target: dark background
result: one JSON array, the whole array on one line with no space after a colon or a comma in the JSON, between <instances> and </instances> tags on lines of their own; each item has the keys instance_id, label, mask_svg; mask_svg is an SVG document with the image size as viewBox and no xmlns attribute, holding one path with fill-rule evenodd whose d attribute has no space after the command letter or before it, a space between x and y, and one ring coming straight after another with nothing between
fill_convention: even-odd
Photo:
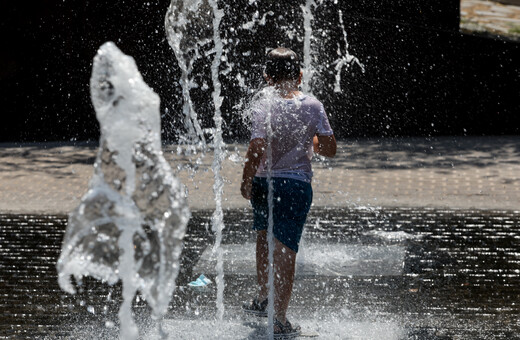
<instances>
[{"instance_id":1,"label":"dark background","mask_svg":"<svg viewBox=\"0 0 520 340\"><path fill-rule=\"evenodd\" d=\"M317 61L324 65L336 58L337 43L342 41L342 32L338 27L338 9L342 10L351 51L365 66L367 72L363 73L354 65L342 74L342 94L330 91L334 73L321 75L313 93L324 102L337 137L390 136L480 135L518 134L520 122L520 44L497 37L468 35L459 32L459 2L455 0L370 0L340 1L338 5L321 5L315 13L315 30L326 29L328 37L317 48ZM144 2L127 0L65 1L41 0L35 3L5 1L0 5L2 46L0 54L0 105L3 119L0 129L0 141L28 142L33 141L51 141L98 140L99 129L91 103L88 87L93 58L100 45L107 41L114 41L123 52L134 57L145 80L161 97L163 139L174 142L182 131L182 115L178 68L174 54L165 39L164 18L170 0ZM225 137L227 141L247 139L247 129L237 113L236 104L245 97L244 91L236 85L236 72L250 68L248 83L255 89L261 85L261 64L266 46L286 45L302 53L303 44L288 38L284 30L288 26L303 34L303 20L300 6L304 1L287 4L272 0L260 1L260 12L271 10L274 14L270 24L258 27L256 32L238 29L257 8L246 0L230 0L220 5L227 13L222 22L221 30L223 39L235 39L226 46L228 61L234 65L231 73L221 75L225 100L223 106ZM194 89L192 94L204 128L212 126L211 86L208 90ZM200 61L196 81L211 84L206 68L212 60L210 56Z\"/></svg>"}]
</instances>

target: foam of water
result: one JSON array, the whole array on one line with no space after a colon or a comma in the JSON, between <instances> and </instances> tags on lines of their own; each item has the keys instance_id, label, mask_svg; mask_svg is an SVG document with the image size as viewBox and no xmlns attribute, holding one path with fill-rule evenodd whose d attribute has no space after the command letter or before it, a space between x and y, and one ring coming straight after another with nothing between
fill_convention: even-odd
<instances>
[{"instance_id":1,"label":"foam of water","mask_svg":"<svg viewBox=\"0 0 520 340\"><path fill-rule=\"evenodd\" d=\"M419 235L413 235L409 233L407 233L403 231L391 231L373 230L369 232L367 232L364 234L374 236L381 239L389 241L401 241L419 239L423 236Z\"/></svg>"},{"instance_id":2,"label":"foam of water","mask_svg":"<svg viewBox=\"0 0 520 340\"><path fill-rule=\"evenodd\" d=\"M190 214L185 200L183 186L172 174L170 167L161 153L159 98L144 82L133 59L125 55L112 43L108 42L101 46L94 60L91 82L91 97L101 129L100 146L94 166L94 174L89 185L89 189L82 199L80 205L70 214L61 254L57 265L60 287L71 294L76 292L70 280L71 274L79 282L83 276L90 276L111 284L123 281L123 301L120 312L122 339L132 339L137 337L137 329L132 319L131 304L138 290L151 307L156 318L160 318L166 311L175 287L175 282L179 269L179 259L182 248L182 241Z\"/></svg>"},{"instance_id":3,"label":"foam of water","mask_svg":"<svg viewBox=\"0 0 520 340\"><path fill-rule=\"evenodd\" d=\"M343 316L337 316L325 315L321 314L313 316L309 319L305 318L300 319L299 323L304 333L309 334L319 334L318 339L342 340L347 338L354 340L372 340L377 339L394 340L403 339L406 333L402 325L397 322L388 320L366 321L359 322ZM171 333L176 332L183 335L183 339L241 339L262 340L269 336L263 319L247 321L241 321L234 319L228 319L217 323L213 321L201 320L196 320L197 328L193 327L193 320L168 320L165 324L165 328Z\"/></svg>"}]
</instances>

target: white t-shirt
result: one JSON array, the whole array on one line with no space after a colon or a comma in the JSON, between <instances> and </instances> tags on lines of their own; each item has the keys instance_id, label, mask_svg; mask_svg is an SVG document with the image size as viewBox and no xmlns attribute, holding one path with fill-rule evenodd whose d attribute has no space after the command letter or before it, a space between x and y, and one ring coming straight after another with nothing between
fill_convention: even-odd
<instances>
[{"instance_id":1,"label":"white t-shirt","mask_svg":"<svg viewBox=\"0 0 520 340\"><path fill-rule=\"evenodd\" d=\"M268 112L271 112L272 144L272 177L290 178L310 182L313 174L311 164L313 153L313 135L326 136L334 135L329 122L322 103L315 98L305 95L301 95L293 99L272 98L256 105L253 111L251 140L258 138L264 138L268 143ZM267 150L266 151L255 176L267 177Z\"/></svg>"}]
</instances>

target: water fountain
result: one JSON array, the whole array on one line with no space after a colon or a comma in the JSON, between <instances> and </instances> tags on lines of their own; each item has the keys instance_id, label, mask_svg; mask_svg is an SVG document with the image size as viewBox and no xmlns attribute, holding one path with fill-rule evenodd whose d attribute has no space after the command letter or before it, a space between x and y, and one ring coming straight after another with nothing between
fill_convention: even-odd
<instances>
[{"instance_id":1,"label":"water fountain","mask_svg":"<svg viewBox=\"0 0 520 340\"><path fill-rule=\"evenodd\" d=\"M132 318L131 305L136 293L140 293L152 307L155 318L160 319L166 311L175 287L175 282L179 269L179 259L182 249L182 241L189 216L182 185L172 174L170 167L162 155L160 137L159 98L144 82L132 58L125 55L111 42L102 45L94 61L91 83L91 96L101 128L100 146L94 167L95 171L88 190L77 209L71 213L61 255L57 265L60 287L72 295L76 291L70 280L71 274L79 284L84 276L91 276L112 285L121 280L123 284L123 301L119 313L121 324L121 337L125 339L137 339L138 332Z\"/></svg>"},{"instance_id":2,"label":"water fountain","mask_svg":"<svg viewBox=\"0 0 520 340\"><path fill-rule=\"evenodd\" d=\"M143 83L134 62L110 43L101 47L95 61L91 87L93 100L102 128L102 137L90 189L77 209L71 213L62 253L58 264L60 286L69 293L75 292L69 280L72 274L80 285L82 276L92 276L111 284L123 280L123 304L120 310L122 338L136 338L137 331L131 316L133 296L139 291L152 308L154 317L159 320L165 313L174 291L182 240L189 215L180 183L171 176L171 170L161 155L159 134L158 97ZM222 161L227 157L222 136L223 124L219 76L236 75L239 90L245 93L258 86L252 72L233 65L229 52L237 42L239 29L254 31L267 26L275 26L281 20L275 9L252 0L247 4L258 9L239 26L222 28L221 24L232 11L225 3L220 9L214 0L185 1L173 0L166 15L166 28L168 40L175 53L181 74L180 82L184 101L182 110L185 120L186 143L190 153L213 151L214 192L216 209L209 218L215 238L212 247L205 243L192 271L215 275L217 284L216 296L205 292L193 299L198 303L209 295L216 300L216 312L197 317L174 317L164 321L161 327L177 338L246 337L254 339L272 335L272 324L268 322L268 328L240 319L233 304L224 310L225 287L223 274L233 272L230 281L238 300L246 295L253 262L245 248L249 246L244 231L234 242L223 243L224 229ZM426 222L418 237L403 231L415 230L410 226L403 227L390 215L381 214L375 209L357 208L334 216L326 210L310 221L309 238L305 243L305 258L298 261L298 277L305 278L297 286L303 292L295 297L295 309L307 329L319 330L323 336L341 339L349 331L351 336L366 339L382 338L395 339L406 337L401 321L371 313L378 308L366 307L361 322L353 321L352 311L342 303L361 310L363 303L349 302L357 296L339 294L357 284L403 288L394 282L394 277L403 276L408 247L415 253L424 235L431 235ZM284 28L287 41L269 41L273 45L290 41L303 52L306 76L304 90L322 95L342 90L342 76L349 65L356 64L363 69L362 63L348 53L347 35L343 26L343 13L338 11L342 40L337 41L337 58L331 57L327 63L317 63L320 37L330 34L325 28L313 29L320 6L334 6L335 2L307 0L298 10L303 23ZM213 89L214 127L206 128L201 122L192 101L190 91L201 84L196 84L195 63L211 59L210 73ZM418 291L414 272L410 271L403 285L407 293L413 294ZM359 235L352 231L344 238L340 229L349 223L364 226L367 231ZM235 225L227 226L235 233L249 221L241 214ZM346 241L360 239L376 245L350 244ZM184 302L193 296L183 290L181 294ZM407 211L396 209L392 214L406 216ZM316 289L324 292L324 298L315 297ZM322 304L321 309L310 308L309 304ZM211 131L211 141L206 140L206 131ZM330 229L337 243L330 242ZM248 105L240 103L236 107L243 110ZM435 249L436 243L432 241L428 249ZM341 303L333 304L333 299L341 299ZM329 306L339 307L331 313ZM191 308L187 303L179 307ZM366 291L357 287L362 294Z\"/></svg>"},{"instance_id":3,"label":"water fountain","mask_svg":"<svg viewBox=\"0 0 520 340\"><path fill-rule=\"evenodd\" d=\"M133 62L109 44L102 47L96 63L92 87L95 106L104 128L92 184L81 205L67 219L68 205L86 184L96 154L89 144L50 144L1 146L0 291L1 296L0 333L1 338L99 338L136 337L135 324L144 338L158 338L156 318L172 339L266 339L268 322L245 319L239 306L253 295L254 278L253 235L247 230L252 220L245 202L233 205L239 156L226 150L211 162L189 164L209 174L197 197L212 202L212 176L220 172L226 184L221 207L226 225L219 248L211 225L221 225L218 210L195 206L184 240L183 256L177 258L187 214L182 187L167 174L171 171L160 156L158 99L142 82ZM516 339L519 333L520 257L518 249L520 231L518 137L451 137L435 139L426 138L343 140L347 155L327 164L318 160L315 169L320 194L308 220L289 317L307 330L315 330L325 339L405 339ZM505 78L515 59L509 43L449 33L445 27L418 26L433 2L419 1L422 6L384 17L359 18L347 10L349 2L300 0L293 6L286 2L238 0L232 4L221 0L216 10L209 1L190 1L187 5L201 5L195 15L186 14L191 24L179 28L188 38L190 27L198 34L179 48L180 57L169 60L178 79L168 79L168 87L182 80L184 105L169 110L187 121L180 146L165 144L165 157L181 178L185 174L177 166L191 159L178 149L184 147L197 157L219 151L218 116L211 120L222 96L221 116L224 138L244 123L241 113L261 83L261 61L265 48L283 45L296 48L314 77L305 80L307 89L322 98L332 94L337 101L352 101L366 124L356 124L358 131L370 125L388 125L377 113L383 104L362 108L347 84L356 85L349 71L360 71L356 61L348 56L348 37L369 74L361 79L358 93L376 94L384 88L402 104L390 107L394 117L429 116L433 111L450 118L455 97L444 97L445 89L468 88L455 98L478 98L472 107L507 107L507 91L513 89ZM90 2L78 12L67 0L59 12L52 11L57 21L70 14L63 26L105 2ZM213 279L226 273L226 284L222 294L223 280L204 291L189 290L187 283L202 273ZM90 50L88 41L54 39L69 58L81 49ZM69 226L59 264L61 287L76 295L65 294L58 285L56 267L66 226ZM356 6L374 6L356 15L397 5L374 1ZM337 107L330 107L338 125L350 123ZM37 90L55 99L56 77L51 86ZM84 86L73 79L60 85L63 91L73 92L71 85ZM404 100L403 88L414 87L416 99ZM461 110L458 124L472 124ZM342 28L361 26L351 37ZM124 52L129 50L125 36L118 43ZM44 110L29 99L16 113L32 105ZM214 24L216 12L224 11L219 24ZM161 22L168 3L156 14ZM111 2L111 12L114 19L118 2ZM243 144L227 144L226 149L243 148ZM416 94L438 91L437 95L422 97ZM443 73L438 67L439 60L446 61ZM35 16L20 11L29 22ZM220 37L222 48L213 49ZM215 75L220 75L222 95ZM164 36L158 22L157 35ZM91 33L98 27L84 26ZM217 160L225 159L221 170ZM117 321L119 307L122 324Z\"/></svg>"},{"instance_id":4,"label":"water fountain","mask_svg":"<svg viewBox=\"0 0 520 340\"><path fill-rule=\"evenodd\" d=\"M111 284L121 280L123 284L123 302L119 313L123 338L135 338L138 333L131 316L131 303L138 290L152 308L155 319L160 319L166 310L175 285L183 235L189 215L180 183L172 177L170 168L162 156L160 146L158 111L159 98L144 83L132 59L124 55L110 42L101 47L95 59L91 82L92 98L101 127L102 135L90 189L77 209L70 214L69 224L58 266L60 287L71 294L76 291L68 279L72 274L80 285L82 276L91 276ZM216 208L212 218L212 230L217 234L212 253L216 256L217 284L217 320L224 320L224 279L222 237L224 227L222 205L223 180L221 174L222 162L225 156L222 128L220 69L227 53L220 33L220 23L225 14L215 0L186 1L172 0L166 14L165 25L168 41L174 52L181 72L180 82L184 101L183 110L187 143L195 146L191 151L201 150L206 153L207 143L189 92L195 85L192 74L194 63L203 56L202 48L212 43L211 79L213 88L214 126L211 130L212 134L214 189ZM310 92L313 76L317 71L313 63L312 32L313 9L318 6L314 0L308 0L302 8L304 20L304 92ZM339 59L335 62L337 71L335 89L340 89L340 73L346 65L355 62L362 66L356 58L349 55L346 34L343 27L343 35L346 55L342 55L338 46ZM254 30L256 25L265 25L274 12L269 10L261 15L256 11L252 20L243 24L243 28ZM274 273L271 265L269 270L270 296L268 328L272 339L273 293L272 286ZM272 215L269 220L269 260L273 261ZM243 88L251 85L241 82ZM270 202L273 199L270 185ZM248 70L239 70L247 75ZM268 155L271 149L268 142ZM292 37L298 39L299 33Z\"/></svg>"},{"instance_id":5,"label":"water fountain","mask_svg":"<svg viewBox=\"0 0 520 340\"><path fill-rule=\"evenodd\" d=\"M217 319L222 321L224 314L223 296L224 291L223 252L221 245L223 226L222 199L223 182L220 172L222 165L224 144L222 138L222 120L221 109L222 99L220 95L221 87L219 79L220 72L219 67L224 54L224 46L219 30L224 11L219 9L216 0L204 0L189 2L178 0L172 0L166 16L165 23L168 41L175 53L182 75L181 83L184 97L184 112L189 133L193 131L200 131L200 125L197 121L197 116L194 111L189 91L191 86L188 81L194 60L200 57L200 47L212 42L213 46L211 52L214 56L211 68L211 79L213 84L214 122L213 136L214 158L212 169L215 175L214 188L216 207L212 221L212 229L217 234L213 251L217 259L216 267L217 271ZM317 5L314 0L307 0L305 6L301 7L304 19L304 75L303 90L306 94L311 92L311 82L315 71L312 55L312 29L311 22L314 18L312 12ZM268 320L269 338L273 337L274 298L273 281L273 255L274 245L273 240L272 199L272 186L269 167L268 171L270 212L268 233L269 253L269 291ZM340 91L340 74L344 67L355 62L362 67L358 59L348 54L348 44L340 10L340 18L346 53L343 57L338 43L338 54L340 58L336 62L336 80L335 91ZM255 30L255 24L266 25L266 19L268 15L273 15L273 11L267 11L261 15L256 10L251 21L245 23L241 26L250 30ZM260 100L274 95L264 91L261 96ZM271 145L269 136L267 155L270 160ZM250 1L250 4L257 5L257 1ZM239 75L243 72L249 70L239 70ZM270 118L268 114L268 124L270 128ZM247 87L243 81L240 86ZM233 65L229 65L230 71ZM268 127L268 135L271 131ZM212 12L213 18L209 17ZM268 103L273 100L269 98Z\"/></svg>"},{"instance_id":6,"label":"water fountain","mask_svg":"<svg viewBox=\"0 0 520 340\"><path fill-rule=\"evenodd\" d=\"M223 256L221 246L223 228L222 193L224 184L221 174L222 163L224 156L224 144L222 136L222 117L221 113L222 97L220 96L221 86L219 79L221 58L223 53L223 45L220 35L220 23L224 12L218 8L216 0L205 0L188 2L173 0L166 14L165 25L168 41L175 53L179 65L182 71L182 82L184 101L184 112L187 118L188 132L195 130L200 132L200 126L192 105L189 91L190 87L187 80L190 75L190 67L185 67L186 59L191 66L196 58L200 55L199 48L211 41L214 45L213 50L214 56L211 65L211 77L213 88L212 96L214 107L214 114L213 119L215 126L212 130L212 144L214 152L214 158L212 168L214 175L214 183L213 188L215 196L216 207L212 222L212 230L217 234L214 251L218 259L219 274L216 279L218 288L217 299L218 319L222 320L224 313L223 295L224 291ZM204 137L199 134L202 144L202 150L205 151ZM190 59L189 55L195 56Z\"/></svg>"}]
</instances>

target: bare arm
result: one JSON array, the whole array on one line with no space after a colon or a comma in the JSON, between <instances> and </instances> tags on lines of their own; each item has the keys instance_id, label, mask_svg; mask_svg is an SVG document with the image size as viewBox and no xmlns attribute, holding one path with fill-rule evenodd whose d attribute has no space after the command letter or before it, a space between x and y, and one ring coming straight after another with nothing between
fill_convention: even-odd
<instances>
[{"instance_id":1,"label":"bare arm","mask_svg":"<svg viewBox=\"0 0 520 340\"><path fill-rule=\"evenodd\" d=\"M313 144L314 152L320 155L327 157L333 157L336 155L336 151L337 147L336 142L334 135L328 136L320 136L316 135L313 139Z\"/></svg>"},{"instance_id":2,"label":"bare arm","mask_svg":"<svg viewBox=\"0 0 520 340\"><path fill-rule=\"evenodd\" d=\"M249 200L251 197L251 193L252 181L255 175L265 151L266 147L266 143L265 139L261 138L256 138L251 141L246 155L246 161L244 166L243 175L241 186L241 193L244 198Z\"/></svg>"}]
</instances>

